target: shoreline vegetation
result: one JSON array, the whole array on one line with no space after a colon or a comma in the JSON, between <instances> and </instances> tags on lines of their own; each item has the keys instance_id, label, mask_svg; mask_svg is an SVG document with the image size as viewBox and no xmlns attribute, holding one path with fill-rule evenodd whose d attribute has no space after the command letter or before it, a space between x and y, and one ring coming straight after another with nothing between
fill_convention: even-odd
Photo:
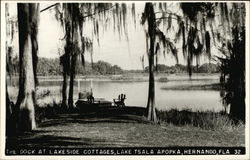
<instances>
[{"instance_id":1,"label":"shoreline vegetation","mask_svg":"<svg viewBox=\"0 0 250 160\"><path fill-rule=\"evenodd\" d=\"M75 80L76 83L78 80L85 81L91 80L96 81L114 81L133 82L144 82L148 81L148 73L124 73L126 74L112 75L86 75L84 76L80 75L76 75ZM188 77L187 73L170 74L164 73L156 73L155 76L155 81L161 82L178 81L204 81L215 80L219 80L219 74L217 73L193 73L192 77ZM54 75L50 75L52 76L37 76L39 82L48 81L63 81L62 76ZM18 81L18 75L13 75L12 78L12 82L17 83ZM7 81L8 85L9 85L10 81ZM8 76L7 79L9 79Z\"/></svg>"},{"instance_id":2,"label":"shoreline vegetation","mask_svg":"<svg viewBox=\"0 0 250 160\"><path fill-rule=\"evenodd\" d=\"M167 84L172 81L190 81L188 82L197 81L205 82L205 84L199 84L193 83L195 84L176 85L172 85L163 87L160 89L167 90L214 90L218 91L222 89L220 83L218 83L219 81L219 76L218 74L214 74L196 73L191 77L191 79L185 74L184 73L180 74L167 74L159 73L161 74L156 74L155 81L161 83L165 83ZM129 82L148 82L148 78L147 74L139 73L140 74L129 73L131 74L111 75L96 75L80 76L76 76L75 80L75 84L76 86L78 82L83 81L100 81L107 82L111 81L114 82L122 82L126 83ZM62 82L63 80L61 76L38 76L39 84L41 86L45 86L53 83ZM18 77L14 76L13 76L11 81L7 81L9 87L10 86L18 86Z\"/></svg>"},{"instance_id":3,"label":"shoreline vegetation","mask_svg":"<svg viewBox=\"0 0 250 160\"><path fill-rule=\"evenodd\" d=\"M198 84L194 85L183 85L175 86L163 87L160 89L167 90L213 90L220 91L222 88L221 84L217 83L212 83L214 84L208 84L196 85Z\"/></svg>"}]
</instances>

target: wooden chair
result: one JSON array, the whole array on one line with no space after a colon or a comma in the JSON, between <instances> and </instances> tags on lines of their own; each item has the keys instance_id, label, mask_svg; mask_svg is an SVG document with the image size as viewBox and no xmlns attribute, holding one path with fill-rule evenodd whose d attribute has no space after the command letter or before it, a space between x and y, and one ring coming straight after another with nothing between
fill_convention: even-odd
<instances>
[{"instance_id":1,"label":"wooden chair","mask_svg":"<svg viewBox=\"0 0 250 160\"><path fill-rule=\"evenodd\" d=\"M87 101L92 104L93 102L94 104L95 100L93 96L92 95L88 95L90 96L87 96Z\"/></svg>"},{"instance_id":2,"label":"wooden chair","mask_svg":"<svg viewBox=\"0 0 250 160\"><path fill-rule=\"evenodd\" d=\"M119 96L118 94L118 99L113 99L115 107L116 106L121 107L125 107L124 99L125 100L126 99L126 95L124 94L120 94Z\"/></svg>"}]
</instances>

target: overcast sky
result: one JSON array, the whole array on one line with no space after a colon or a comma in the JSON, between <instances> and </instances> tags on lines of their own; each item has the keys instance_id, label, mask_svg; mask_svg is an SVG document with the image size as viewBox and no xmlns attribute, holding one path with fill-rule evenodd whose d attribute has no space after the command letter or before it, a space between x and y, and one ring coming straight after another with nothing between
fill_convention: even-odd
<instances>
[{"instance_id":1,"label":"overcast sky","mask_svg":"<svg viewBox=\"0 0 250 160\"><path fill-rule=\"evenodd\" d=\"M142 64L140 58L143 54L145 57L145 66L147 66L146 51L146 46L145 35L143 27L140 23L141 14L144 8L144 3L140 2L136 2L137 20L136 30L133 25L129 25L129 41L127 41L125 36L122 36L119 40L119 36L113 32L113 26L111 25L109 29L105 32L101 32L100 37L100 46L95 39L94 42L94 51L93 55L94 62L101 60L111 63L113 65L117 65L125 69L142 69ZM41 13L40 16L39 33L38 37L39 43L39 57L55 58L59 56L58 50L62 50L65 42L61 40L64 36L62 27L59 22L55 18L55 13L52 7L52 9L46 11ZM167 65L175 65L176 62L173 56L169 55L164 58L163 55L160 59L159 63ZM15 3L10 3L10 11L12 15L16 15L16 8L17 8ZM186 63L183 59L181 51L181 46L177 46L179 53L179 63L184 64ZM41 10L52 4L50 3L42 3L40 6L40 10ZM201 63L208 62L207 58L203 57L201 59ZM90 57L88 53L86 55L86 60L90 62ZM88 33L88 29L84 29L86 35ZM86 24L88 26L84 28L90 27L92 25ZM174 12L180 12L175 7L176 11ZM173 7L171 8L173 11Z\"/></svg>"}]
</instances>

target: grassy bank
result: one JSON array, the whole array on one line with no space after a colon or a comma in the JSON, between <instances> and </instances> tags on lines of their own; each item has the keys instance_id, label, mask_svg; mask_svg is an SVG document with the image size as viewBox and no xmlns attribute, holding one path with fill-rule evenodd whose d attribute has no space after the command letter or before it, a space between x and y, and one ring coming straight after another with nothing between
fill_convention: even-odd
<instances>
[{"instance_id":1,"label":"grassy bank","mask_svg":"<svg viewBox=\"0 0 250 160\"><path fill-rule=\"evenodd\" d=\"M156 110L158 120L160 124L169 124L177 126L191 126L206 130L235 130L239 129L240 130L245 127L243 123L236 124L230 119L228 114L222 111L221 112L205 111L193 111L189 109L180 110L176 109L172 109L170 110ZM128 106L123 108L119 108L114 106L99 108L95 108L87 113L85 109L84 113L86 112L86 115L104 116L115 115L119 115L123 114L128 115L139 116L145 119L146 109L142 107L138 107ZM70 109L63 109L57 102L52 104L47 104L47 106L36 106L36 113L37 121L39 124L45 120L53 117L59 114L78 113L82 114L83 113L80 109L76 108Z\"/></svg>"},{"instance_id":2,"label":"grassy bank","mask_svg":"<svg viewBox=\"0 0 250 160\"><path fill-rule=\"evenodd\" d=\"M200 128L206 130L244 130L244 126L245 127L243 123L235 124L233 122L229 117L228 113L222 112L202 111L198 111L194 112L188 109L181 110L175 109L170 109L172 110L165 111L161 111L157 110L157 114L160 121L162 123L172 124L178 126L191 126Z\"/></svg>"},{"instance_id":3,"label":"grassy bank","mask_svg":"<svg viewBox=\"0 0 250 160\"><path fill-rule=\"evenodd\" d=\"M163 118L170 115L171 111L164 115L162 111L157 113L162 123L154 124L147 120L143 115L145 113L145 109L140 107L131 107L117 108L113 107L103 108L99 108L94 111L81 113L75 110L70 113L60 112L55 108L61 106L46 106L51 108L46 111L45 116L35 131L25 133L16 137L7 138L7 147L11 147L16 146L23 147L27 146L32 147L79 147L83 148L100 147L163 147L186 146L221 146L225 147L234 146L245 146L244 131L244 126L232 129L226 128L205 128L198 125L197 126L186 123L179 123L181 119L186 119L186 115L193 116L194 114L189 115L184 112L175 111L178 116L179 122L175 123L170 121L163 121ZM205 116L200 113L196 113L195 118ZM207 119L206 117L202 123L207 123ZM173 113L171 118L176 117Z\"/></svg>"},{"instance_id":4,"label":"grassy bank","mask_svg":"<svg viewBox=\"0 0 250 160\"><path fill-rule=\"evenodd\" d=\"M215 83L211 84L207 84L197 85L199 84L193 85L183 85L173 86L163 87L160 89L169 90L221 90L222 88L222 86L218 83Z\"/></svg>"}]
</instances>

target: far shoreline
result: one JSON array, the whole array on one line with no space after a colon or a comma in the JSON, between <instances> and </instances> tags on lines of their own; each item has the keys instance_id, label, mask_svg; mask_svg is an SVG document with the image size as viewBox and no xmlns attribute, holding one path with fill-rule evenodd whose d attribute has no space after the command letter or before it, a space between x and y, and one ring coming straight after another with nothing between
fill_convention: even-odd
<instances>
[{"instance_id":1,"label":"far shoreline","mask_svg":"<svg viewBox=\"0 0 250 160\"><path fill-rule=\"evenodd\" d=\"M217 73L194 73L190 78L187 73L171 74L160 73L156 73L155 76L155 82L160 83L167 83L175 81L201 81L205 82L205 85L199 85L195 84L191 85L185 85L175 86L165 87L161 89L168 90L220 90L219 81L219 76L221 76ZM127 74L115 75L89 75L79 76L79 75L75 77L75 85L79 82L89 81L98 82L112 82L123 83L144 82L142 83L148 82L148 73L125 73ZM50 76L38 76L39 86L43 86L48 84L46 83L55 82L61 82L63 81L63 77L58 75L52 75ZM10 81L6 81L8 86L18 86L18 76L17 75L13 76L12 76Z\"/></svg>"},{"instance_id":2,"label":"far shoreline","mask_svg":"<svg viewBox=\"0 0 250 160\"><path fill-rule=\"evenodd\" d=\"M122 81L127 82L125 81L132 82L143 82L148 81L148 73L125 73L127 74L113 75L78 75L75 77L75 81L81 80L85 81L89 80L98 81ZM161 73L156 73L155 76L155 81L163 82L174 81L184 81L189 80L187 81L198 80L219 80L219 73L193 73L191 77L186 73L171 74ZM41 81L54 81L63 80L62 76L56 75L53 75L49 76L38 76L38 79Z\"/></svg>"},{"instance_id":3,"label":"far shoreline","mask_svg":"<svg viewBox=\"0 0 250 160\"><path fill-rule=\"evenodd\" d=\"M163 87L160 89L167 90L213 90L218 91L222 90L222 86L218 83L211 83L213 84L209 84L195 85L183 85L177 86Z\"/></svg>"}]
</instances>

